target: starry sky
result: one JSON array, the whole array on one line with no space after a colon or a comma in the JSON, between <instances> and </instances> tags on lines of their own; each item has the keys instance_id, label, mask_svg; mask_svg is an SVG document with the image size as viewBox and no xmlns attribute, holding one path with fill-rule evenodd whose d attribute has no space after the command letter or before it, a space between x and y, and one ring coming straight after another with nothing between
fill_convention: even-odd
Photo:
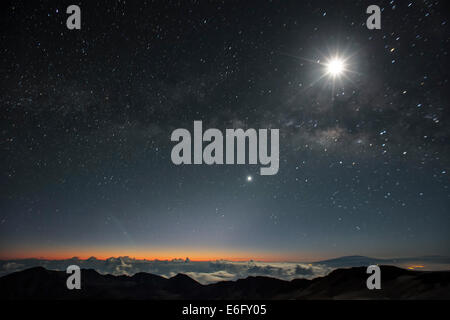
<instances>
[{"instance_id":1,"label":"starry sky","mask_svg":"<svg viewBox=\"0 0 450 320\"><path fill-rule=\"evenodd\" d=\"M18 1L2 3L1 17L0 168L0 258L35 257L58 258L75 256L103 258L122 255L144 258L253 259L272 261L298 261L354 254L383 257L450 254L450 148L449 75L450 23L444 1L137 1L116 1ZM280 130L280 167L277 175L260 176L260 165L173 165L170 155L174 145L169 136L177 127L193 131L193 120L203 120L203 128L276 128ZM66 8L73 3L81 7L81 30L66 29ZM373 3L381 6L381 30L368 30L366 8ZM334 56L345 61L345 71L338 77L327 76L325 64Z\"/></svg>"}]
</instances>

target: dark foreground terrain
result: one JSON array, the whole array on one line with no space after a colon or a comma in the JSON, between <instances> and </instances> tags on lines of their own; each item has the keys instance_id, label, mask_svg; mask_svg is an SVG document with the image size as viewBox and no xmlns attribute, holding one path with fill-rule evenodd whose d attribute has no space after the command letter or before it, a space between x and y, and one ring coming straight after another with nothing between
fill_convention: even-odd
<instances>
[{"instance_id":1,"label":"dark foreground terrain","mask_svg":"<svg viewBox=\"0 0 450 320\"><path fill-rule=\"evenodd\" d=\"M432 272L406 270L391 266L381 266L381 290L367 290L366 285L367 275L365 267L358 267L335 270L328 275L311 280L301 279L286 281L268 277L251 277L235 281L227 281L206 285L202 285L184 274L179 274L169 279L148 273L139 273L132 276L122 276L102 275L91 269L82 269L81 274L81 290L67 290L66 285L66 280L69 275L63 271L51 271L41 267L33 268L10 274L0 278L0 299L31 299L36 300L59 299L63 300L84 299L240 299L450 299L450 271Z\"/></svg>"}]
</instances>

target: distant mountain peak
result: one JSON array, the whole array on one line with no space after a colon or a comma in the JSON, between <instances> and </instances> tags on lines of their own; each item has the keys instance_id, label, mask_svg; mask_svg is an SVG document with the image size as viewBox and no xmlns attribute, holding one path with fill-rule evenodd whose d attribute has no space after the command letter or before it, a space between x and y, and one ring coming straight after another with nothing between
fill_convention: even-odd
<instances>
[{"instance_id":1,"label":"distant mountain peak","mask_svg":"<svg viewBox=\"0 0 450 320\"><path fill-rule=\"evenodd\" d=\"M182 273L178 273L178 274L170 278L169 280L181 281L185 281L199 283L187 275Z\"/></svg>"}]
</instances>

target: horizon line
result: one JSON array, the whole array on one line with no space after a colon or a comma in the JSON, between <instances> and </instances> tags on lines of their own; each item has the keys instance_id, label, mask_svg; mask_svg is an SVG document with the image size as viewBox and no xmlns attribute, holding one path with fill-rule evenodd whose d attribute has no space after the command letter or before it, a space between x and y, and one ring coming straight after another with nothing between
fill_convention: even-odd
<instances>
[{"instance_id":1,"label":"horizon line","mask_svg":"<svg viewBox=\"0 0 450 320\"><path fill-rule=\"evenodd\" d=\"M138 256L123 255L101 256L97 257L94 255L86 256L59 256L55 257L45 256L28 256L18 257L20 256L12 257L0 257L0 261L15 260L26 260L30 259L37 260L48 260L52 261L65 260L79 260L86 261L90 259L94 259L100 261L105 261L109 259L129 258L135 260L158 261L172 261L176 260L180 261L200 262L219 261L242 262L248 262L252 261L256 262L289 263L297 263L301 262L306 263L310 263L336 259L347 257L357 257L373 259L398 259L413 258L436 257L447 257L444 255L423 255L399 257L382 257L368 256L357 254L352 254L348 255L344 255L334 256L326 258L296 260L298 259L269 259L260 257L249 258L251 257L214 257L203 259L205 258L191 258L187 255L184 259L179 256L168 257L144 256L146 257Z\"/></svg>"}]
</instances>

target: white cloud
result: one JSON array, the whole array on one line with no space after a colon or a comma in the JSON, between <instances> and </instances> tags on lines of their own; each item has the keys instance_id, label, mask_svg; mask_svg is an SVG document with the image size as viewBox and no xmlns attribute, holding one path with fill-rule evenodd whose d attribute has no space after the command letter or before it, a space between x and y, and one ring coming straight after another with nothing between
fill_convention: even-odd
<instances>
[{"instance_id":1,"label":"white cloud","mask_svg":"<svg viewBox=\"0 0 450 320\"><path fill-rule=\"evenodd\" d=\"M203 284L211 283L221 281L235 280L252 276L266 276L289 280L302 277L311 278L323 275L331 270L326 267L295 263L265 262L245 261L247 262L236 262L220 260L216 261L194 261L177 259L171 260L139 260L127 257L111 258L104 260L99 260L92 257L86 260L82 260L75 258L64 260L39 260L35 259L19 260L21 263L10 261L0 261L0 276L13 272L36 266L42 266L48 269L57 270L65 270L69 265L74 264L86 269L91 268L103 274L124 275L132 275L139 272L145 272L163 276L168 278L180 273L185 274Z\"/></svg>"},{"instance_id":2,"label":"white cloud","mask_svg":"<svg viewBox=\"0 0 450 320\"><path fill-rule=\"evenodd\" d=\"M74 264L86 269L91 268L103 274L124 275L131 275L141 272L145 272L169 278L179 273L185 274L203 284L240 279L250 276L266 276L286 280L291 280L297 278L305 278L310 279L326 275L334 269L348 267L373 264L386 264L406 267L412 264L416 265L421 264L425 265L427 270L434 270L437 265L441 270L448 269L450 264L450 258L446 257L392 259L386 260L352 256L354 257L345 257L314 263L269 262L247 261L236 262L223 260L211 261L192 261L188 259L160 260L140 260L128 257L111 258L104 260L99 260L92 257L86 260L75 258L63 260L49 260L29 259L0 261L0 276L32 267L41 266L53 270L66 270L67 266Z\"/></svg>"}]
</instances>

